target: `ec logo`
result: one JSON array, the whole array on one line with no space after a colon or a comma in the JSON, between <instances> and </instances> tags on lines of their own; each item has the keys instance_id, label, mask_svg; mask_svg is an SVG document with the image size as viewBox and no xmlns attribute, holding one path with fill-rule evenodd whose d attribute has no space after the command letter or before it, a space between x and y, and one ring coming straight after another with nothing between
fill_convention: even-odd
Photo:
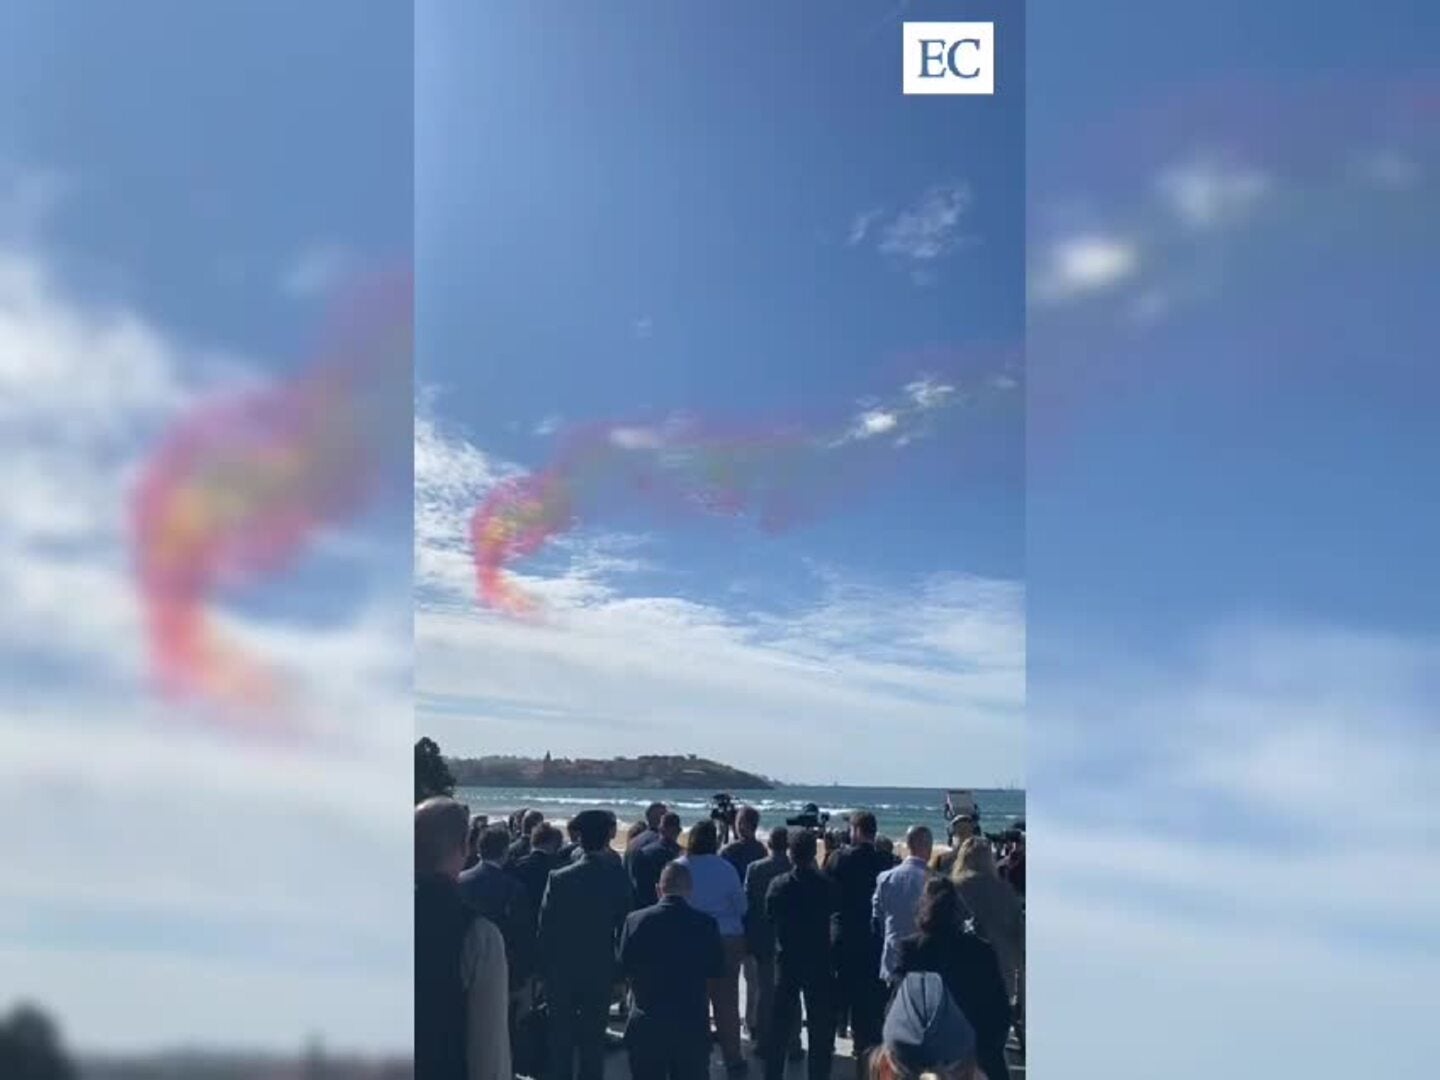
<instances>
[{"instance_id":1,"label":"ec logo","mask_svg":"<svg viewBox=\"0 0 1440 1080\"><path fill-rule=\"evenodd\" d=\"M907 95L943 94L994 94L994 24L989 22L905 22L903 26L903 93Z\"/></svg>"}]
</instances>

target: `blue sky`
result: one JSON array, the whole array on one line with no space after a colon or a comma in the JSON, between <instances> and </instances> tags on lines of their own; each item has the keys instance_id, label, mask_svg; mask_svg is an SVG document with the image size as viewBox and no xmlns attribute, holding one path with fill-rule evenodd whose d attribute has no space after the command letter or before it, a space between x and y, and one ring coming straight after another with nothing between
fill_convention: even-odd
<instances>
[{"instance_id":1,"label":"blue sky","mask_svg":"<svg viewBox=\"0 0 1440 1080\"><path fill-rule=\"evenodd\" d=\"M996 98L905 99L899 92L900 9L875 3L843 15L814 3L726 12L648 3L622 22L599 10L433 3L419 13L416 152L420 391L419 724L456 752L613 753L692 749L794 780L987 784L1020 780L1024 426L1020 390L989 391L1022 327L1022 38L1016 19L999 36L1004 77ZM680 412L743 431L796 422L817 435L844 436L870 412L909 402L905 387L922 378L979 394L973 405L939 409L846 450L864 474L828 513L775 538L727 520L669 521L632 508L589 521L549 554L521 567L553 601L554 624L538 631L473 610L458 523L497 474L543 467L566 423L656 423ZM882 715L897 707L935 733L957 723L985 746L959 777L877 759ZM814 755L782 763L765 744L776 723L818 733ZM649 670L661 638L684 651L684 670ZM719 695L708 686L727 669L735 676Z\"/></svg>"},{"instance_id":2,"label":"blue sky","mask_svg":"<svg viewBox=\"0 0 1440 1080\"><path fill-rule=\"evenodd\" d=\"M623 22L600 10L430 3L417 21L417 267L420 295L417 374L430 451L417 459L417 501L434 506L435 552L450 570L430 576L421 550L420 723L456 752L614 753L669 749L701 751L797 780L996 784L1021 779L1018 670L1023 661L1023 413L1020 388L991 390L1023 328L1022 42L1018 20L1002 26L1000 94L993 98L906 99L899 92L900 12L890 5L712 9L645 3ZM973 405L942 408L846 450L864 474L828 513L776 538L727 521L667 522L636 507L597 515L553 553L516 569L545 578L552 591L583 577L587 591L557 600L570 634L504 626L471 607L455 526L495 471L542 468L567 423L658 423L678 413L746 431L789 422L830 437L853 430L867 411L907 402L906 386L921 378L979 394ZM983 746L960 776L875 763L885 713L900 700L929 729L956 722ZM656 633L683 635L701 683L637 677L608 697L579 692L589 679L612 685L641 658ZM810 674L716 704L704 684L726 665L809 665ZM774 722L831 733L812 761L777 762L763 742ZM636 657L614 644L603 661L577 643L623 617ZM471 479L424 468L462 445L476 451ZM520 653L535 658L534 687L504 678ZM427 484L464 497L429 501ZM563 701L536 699L569 682ZM906 600L922 611L907 628Z\"/></svg>"},{"instance_id":3,"label":"blue sky","mask_svg":"<svg viewBox=\"0 0 1440 1080\"><path fill-rule=\"evenodd\" d=\"M1334 5L1029 5L1030 288L1027 507L1029 807L1035 869L1029 901L1031 1062L1036 1074L1131 1077L1430 1075L1439 1046L1429 1019L1440 936L1432 782L1440 755L1434 719L1440 644L1432 562L1437 543L1434 332L1436 150L1431 79L1426 81L1436 15L1418 5L1382 4L1357 21ZM1355 1022L1371 1006L1386 1015L1384 1037ZM1299 33L1299 25L1344 28L1343 33Z\"/></svg>"},{"instance_id":4,"label":"blue sky","mask_svg":"<svg viewBox=\"0 0 1440 1080\"><path fill-rule=\"evenodd\" d=\"M228 632L263 656L280 657L311 705L345 720L346 751L319 767L312 756L220 737L162 713L143 691L148 668L127 547L126 490L155 440L198 401L299 369L312 354L327 299L349 271L408 257L412 215L412 58L408 4L170 4L8 5L0 13L0 444L7 495L0 517L0 578L7 601L0 627L0 815L9 823L6 878L0 888L0 960L5 993L25 993L53 1010L76 1046L117 1050L186 1044L297 1049L313 1034L356 1049L408 1050L411 1034L409 836L392 809L404 799L410 730L409 499L392 500L357 529L337 529L286 579L232 597L220 614ZM394 866L393 881L369 883L375 866ZM57 790L73 810L49 814Z\"/></svg>"}]
</instances>

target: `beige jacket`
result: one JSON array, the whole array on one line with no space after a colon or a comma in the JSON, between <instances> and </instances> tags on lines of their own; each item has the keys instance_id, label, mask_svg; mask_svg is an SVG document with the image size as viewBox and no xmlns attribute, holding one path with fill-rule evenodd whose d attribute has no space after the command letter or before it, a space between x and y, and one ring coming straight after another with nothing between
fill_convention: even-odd
<instances>
[{"instance_id":1,"label":"beige jacket","mask_svg":"<svg viewBox=\"0 0 1440 1080\"><path fill-rule=\"evenodd\" d=\"M464 941L461 972L461 977L467 991L467 1040L468 1080L513 1080L508 1018L508 969L503 939L495 925L487 919L480 918L475 920Z\"/></svg>"}]
</instances>

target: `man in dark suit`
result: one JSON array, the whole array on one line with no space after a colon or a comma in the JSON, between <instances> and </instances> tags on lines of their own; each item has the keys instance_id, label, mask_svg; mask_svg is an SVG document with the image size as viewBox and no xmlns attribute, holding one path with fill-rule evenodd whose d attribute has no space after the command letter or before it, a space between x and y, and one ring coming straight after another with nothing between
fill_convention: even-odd
<instances>
[{"instance_id":1,"label":"man in dark suit","mask_svg":"<svg viewBox=\"0 0 1440 1080\"><path fill-rule=\"evenodd\" d=\"M503 869L509 842L508 830L501 826L492 826L483 831L478 843L479 863L461 874L458 879L461 895L468 904L496 925L504 939L512 987L518 987L529 977L533 964L536 912L522 883Z\"/></svg>"},{"instance_id":2,"label":"man in dark suit","mask_svg":"<svg viewBox=\"0 0 1440 1080\"><path fill-rule=\"evenodd\" d=\"M803 994L809 1039L807 1066L808 1080L830 1080L834 1048L834 983L830 937L830 916L838 907L838 897L833 884L816 865L817 841L814 833L806 829L792 839L790 855L794 868L771 883L766 902L766 913L775 930L778 972L775 1009L765 1052L765 1080L784 1080L786 1045L799 1024L800 1000Z\"/></svg>"},{"instance_id":3,"label":"man in dark suit","mask_svg":"<svg viewBox=\"0 0 1440 1080\"><path fill-rule=\"evenodd\" d=\"M647 907L657 902L659 877L666 864L679 857L682 853L678 841L681 830L680 815L667 811L660 820L657 839L633 855L630 866L631 878L634 888L636 908Z\"/></svg>"},{"instance_id":4,"label":"man in dark suit","mask_svg":"<svg viewBox=\"0 0 1440 1080\"><path fill-rule=\"evenodd\" d=\"M874 814L864 810L851 817L850 844L837 853L829 871L838 891L839 908L832 917L832 939L835 951L838 999L850 1012L858 1076L868 1076L867 1052L879 1044L884 1015L886 988L879 977L882 940L873 927L872 902L879 874L891 867L891 861L876 846L877 821Z\"/></svg>"},{"instance_id":5,"label":"man in dark suit","mask_svg":"<svg viewBox=\"0 0 1440 1080\"><path fill-rule=\"evenodd\" d=\"M774 1010L775 970L775 938L774 929L765 912L765 903L770 885L779 877L793 869L788 853L789 842L788 829L778 825L768 834L769 855L753 862L747 868L744 881L747 897L745 928L748 951L755 961L758 986L752 1037L763 1054L769 1033L768 1026ZM799 1046L797 1030L794 1046Z\"/></svg>"},{"instance_id":6,"label":"man in dark suit","mask_svg":"<svg viewBox=\"0 0 1440 1080\"><path fill-rule=\"evenodd\" d=\"M508 868L509 873L523 885L530 900L532 909L538 912L547 885L550 872L559 867L558 852L561 845L561 832L554 826L544 822L532 832L530 852Z\"/></svg>"},{"instance_id":7,"label":"man in dark suit","mask_svg":"<svg viewBox=\"0 0 1440 1080\"><path fill-rule=\"evenodd\" d=\"M602 811L588 809L575 818L582 851L580 859L551 873L539 917L540 962L550 1011L551 1056L548 1080L574 1080L579 1056L578 1080L602 1080L605 1022L617 976L616 953L618 935L632 907L633 888L618 858L607 858L605 850L614 828L614 817Z\"/></svg>"},{"instance_id":8,"label":"man in dark suit","mask_svg":"<svg viewBox=\"0 0 1440 1080\"><path fill-rule=\"evenodd\" d=\"M663 818L668 811L667 805L662 802L653 802L646 809L644 820L645 828L627 842L623 861L627 873L632 871L632 864L634 857L638 852L656 841L660 838L660 826Z\"/></svg>"},{"instance_id":9,"label":"man in dark suit","mask_svg":"<svg viewBox=\"0 0 1440 1080\"><path fill-rule=\"evenodd\" d=\"M660 902L630 914L622 934L619 954L622 970L632 983L633 1005L626 1027L625 1040L629 1054L632 1080L705 1080L710 1052L708 980L723 975L725 962L722 940L715 919L689 906L692 879L688 866L673 861L664 866L659 879Z\"/></svg>"},{"instance_id":10,"label":"man in dark suit","mask_svg":"<svg viewBox=\"0 0 1440 1080\"><path fill-rule=\"evenodd\" d=\"M530 852L531 836L534 829L545 820L542 812L538 810L526 810L522 817L519 830L519 834L509 846L507 852L502 861L507 868L513 865Z\"/></svg>"}]
</instances>

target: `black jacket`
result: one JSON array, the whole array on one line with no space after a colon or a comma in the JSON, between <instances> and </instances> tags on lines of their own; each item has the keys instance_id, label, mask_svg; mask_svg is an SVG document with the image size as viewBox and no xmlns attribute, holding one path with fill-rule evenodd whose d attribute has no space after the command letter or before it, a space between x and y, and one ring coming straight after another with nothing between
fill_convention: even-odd
<instances>
[{"instance_id":1,"label":"black jacket","mask_svg":"<svg viewBox=\"0 0 1440 1080\"><path fill-rule=\"evenodd\" d=\"M525 889L532 911L538 913L548 881L549 873L560 865L555 855L539 849L532 849L531 852L506 869Z\"/></svg>"},{"instance_id":2,"label":"black jacket","mask_svg":"<svg viewBox=\"0 0 1440 1080\"><path fill-rule=\"evenodd\" d=\"M766 897L766 914L774 930L779 964L786 970L812 972L831 969L830 918L838 906L838 896L833 882L813 866L794 869L773 881Z\"/></svg>"},{"instance_id":3,"label":"black jacket","mask_svg":"<svg viewBox=\"0 0 1440 1080\"><path fill-rule=\"evenodd\" d=\"M839 956L848 959L855 959L867 964L872 964L878 974L881 939L874 931L872 905L878 875L891 867L890 860L871 843L862 843L844 849L836 854L830 873L838 891L838 908L831 919L832 935Z\"/></svg>"},{"instance_id":4,"label":"black jacket","mask_svg":"<svg viewBox=\"0 0 1440 1080\"><path fill-rule=\"evenodd\" d=\"M993 1044L1005 1042L1011 1023L1011 1007L993 948L976 934L957 931L928 938L918 935L900 940L897 974L925 971L940 973L951 996L974 1028L978 1042Z\"/></svg>"},{"instance_id":5,"label":"black jacket","mask_svg":"<svg viewBox=\"0 0 1440 1080\"><path fill-rule=\"evenodd\" d=\"M498 867L483 862L459 875L459 888L462 896L468 904L497 926L504 940L512 986L517 985L531 973L534 964L536 911L522 883L513 875Z\"/></svg>"},{"instance_id":6,"label":"black jacket","mask_svg":"<svg viewBox=\"0 0 1440 1080\"><path fill-rule=\"evenodd\" d=\"M540 909L538 932L541 973L552 984L600 986L615 979L617 938L634 900L632 886L619 861L597 852L584 854L577 862L553 871Z\"/></svg>"},{"instance_id":7,"label":"black jacket","mask_svg":"<svg viewBox=\"0 0 1440 1080\"><path fill-rule=\"evenodd\" d=\"M415 1080L467 1080L466 1056L467 998L461 972L462 953L465 937L478 914L465 903L454 881L437 875L417 878L415 888L414 990L415 1004Z\"/></svg>"},{"instance_id":8,"label":"black jacket","mask_svg":"<svg viewBox=\"0 0 1440 1080\"><path fill-rule=\"evenodd\" d=\"M658 882L665 865L680 856L681 850L678 844L666 841L662 838L644 847L631 857L630 874L637 908L648 907L658 901Z\"/></svg>"},{"instance_id":9,"label":"black jacket","mask_svg":"<svg viewBox=\"0 0 1440 1080\"><path fill-rule=\"evenodd\" d=\"M747 871L750 864L766 857L768 853L766 846L758 840L754 839L749 840L737 839L727 844L719 854L734 866L742 883L745 881Z\"/></svg>"},{"instance_id":10,"label":"black jacket","mask_svg":"<svg viewBox=\"0 0 1440 1080\"><path fill-rule=\"evenodd\" d=\"M626 920L619 948L620 965L631 986L635 1001L626 1026L626 1041L660 1042L678 1047L703 1045L709 1037L707 980L723 975L725 963L722 940L715 920L677 897L666 897L656 904L630 914Z\"/></svg>"}]
</instances>

